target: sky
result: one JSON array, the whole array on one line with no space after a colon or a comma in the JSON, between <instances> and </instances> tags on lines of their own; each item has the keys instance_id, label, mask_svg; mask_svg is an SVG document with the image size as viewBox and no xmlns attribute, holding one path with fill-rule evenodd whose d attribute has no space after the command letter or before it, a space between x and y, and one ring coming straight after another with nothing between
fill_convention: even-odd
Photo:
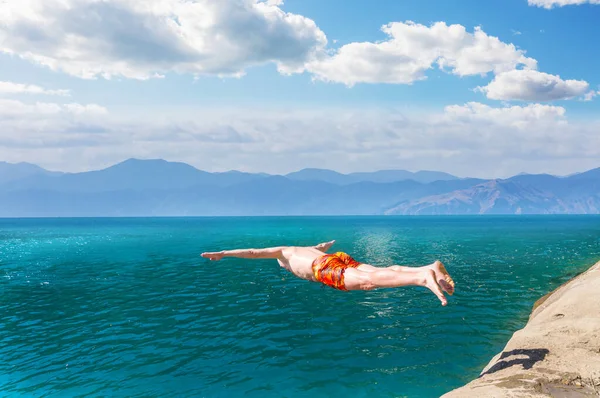
<instances>
[{"instance_id":1,"label":"sky","mask_svg":"<svg viewBox=\"0 0 600 398\"><path fill-rule=\"evenodd\" d=\"M74 172L101 169L130 158L178 160L210 172L233 170L282 174L306 168L326 168L345 173L389 169L445 171L462 177L505 178L522 172L564 175L600 167L600 57L595 39L600 36L600 0L376 0L0 0L0 161L34 163L51 170Z\"/></svg>"}]
</instances>

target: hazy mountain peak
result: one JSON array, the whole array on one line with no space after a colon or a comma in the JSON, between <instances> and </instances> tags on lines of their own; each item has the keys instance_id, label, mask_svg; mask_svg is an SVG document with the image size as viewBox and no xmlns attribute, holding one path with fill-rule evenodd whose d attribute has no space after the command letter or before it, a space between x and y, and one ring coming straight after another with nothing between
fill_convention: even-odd
<instances>
[{"instance_id":1,"label":"hazy mountain peak","mask_svg":"<svg viewBox=\"0 0 600 398\"><path fill-rule=\"evenodd\" d=\"M48 171L43 168L37 165L31 163L25 162L11 163L3 161L0 161L0 166L5 167L11 167L26 168L39 170Z\"/></svg>"},{"instance_id":2,"label":"hazy mountain peak","mask_svg":"<svg viewBox=\"0 0 600 398\"><path fill-rule=\"evenodd\" d=\"M600 178L600 168L596 168L594 169L588 170L588 171L575 174L570 177L572 179L577 180L592 179L596 179Z\"/></svg>"},{"instance_id":3,"label":"hazy mountain peak","mask_svg":"<svg viewBox=\"0 0 600 398\"><path fill-rule=\"evenodd\" d=\"M178 162L173 162L162 159L141 159L131 158L107 168L103 171L116 172L129 172L147 174L156 174L173 173L173 177L177 177L177 173L193 174L200 173L206 173L186 163Z\"/></svg>"},{"instance_id":4,"label":"hazy mountain peak","mask_svg":"<svg viewBox=\"0 0 600 398\"><path fill-rule=\"evenodd\" d=\"M289 173L285 175L286 177L291 176L297 175L312 174L322 174L343 175L347 175L333 170L317 168L305 168L298 171Z\"/></svg>"},{"instance_id":5,"label":"hazy mountain peak","mask_svg":"<svg viewBox=\"0 0 600 398\"><path fill-rule=\"evenodd\" d=\"M130 158L116 164L111 167L126 165L184 165L190 167L194 167L186 163L169 161L162 159L146 159Z\"/></svg>"},{"instance_id":6,"label":"hazy mountain peak","mask_svg":"<svg viewBox=\"0 0 600 398\"><path fill-rule=\"evenodd\" d=\"M55 176L63 173L49 171L41 167L34 164L24 162L16 163L17 164L0 161L0 184L40 175Z\"/></svg>"}]
</instances>

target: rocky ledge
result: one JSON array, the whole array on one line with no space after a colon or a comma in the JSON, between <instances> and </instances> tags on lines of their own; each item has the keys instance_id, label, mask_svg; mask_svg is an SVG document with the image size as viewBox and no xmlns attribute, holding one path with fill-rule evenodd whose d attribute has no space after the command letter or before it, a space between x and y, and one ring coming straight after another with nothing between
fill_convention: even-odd
<instances>
[{"instance_id":1,"label":"rocky ledge","mask_svg":"<svg viewBox=\"0 0 600 398\"><path fill-rule=\"evenodd\" d=\"M563 397L567 398L600 397L600 262L542 298L535 303L527 325L513 335L502 352L494 357L478 378L465 386L445 394L442 398L469 397Z\"/></svg>"}]
</instances>

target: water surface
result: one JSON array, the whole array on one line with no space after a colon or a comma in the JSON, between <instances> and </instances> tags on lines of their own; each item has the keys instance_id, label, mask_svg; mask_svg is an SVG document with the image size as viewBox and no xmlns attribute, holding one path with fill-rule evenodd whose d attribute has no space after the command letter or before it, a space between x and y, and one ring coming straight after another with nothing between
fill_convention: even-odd
<instances>
[{"instance_id":1,"label":"water surface","mask_svg":"<svg viewBox=\"0 0 600 398\"><path fill-rule=\"evenodd\" d=\"M436 397L471 380L506 343L514 331L524 325L535 300L600 259L600 217L590 216L543 216L537 217L411 217L104 219L44 219L0 220L0 389L2 396L279 397ZM359 260L376 265L421 265L442 259L457 282L457 291L446 308L426 289L409 288L364 292L341 292L293 277L271 260L228 259L214 264L197 256L206 250L291 244L311 245L336 238L335 249L347 251Z\"/></svg>"}]
</instances>

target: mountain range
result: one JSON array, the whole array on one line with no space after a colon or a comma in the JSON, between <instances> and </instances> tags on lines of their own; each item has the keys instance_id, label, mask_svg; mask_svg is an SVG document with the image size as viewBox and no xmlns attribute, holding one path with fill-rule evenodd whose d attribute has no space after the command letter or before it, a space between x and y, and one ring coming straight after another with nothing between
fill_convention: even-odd
<instances>
[{"instance_id":1,"label":"mountain range","mask_svg":"<svg viewBox=\"0 0 600 398\"><path fill-rule=\"evenodd\" d=\"M600 168L564 177L542 174L538 175L522 174L506 179L491 179L459 178L446 173L431 171L412 172L397 170L345 174L323 169L306 169L285 175L274 175L233 171L221 173L211 173L199 170L187 164L157 160L130 159L105 169L79 173L52 172L28 163L13 164L0 162L0 217L207 216L310 215L421 215L474 214L600 214Z\"/></svg>"}]
</instances>

